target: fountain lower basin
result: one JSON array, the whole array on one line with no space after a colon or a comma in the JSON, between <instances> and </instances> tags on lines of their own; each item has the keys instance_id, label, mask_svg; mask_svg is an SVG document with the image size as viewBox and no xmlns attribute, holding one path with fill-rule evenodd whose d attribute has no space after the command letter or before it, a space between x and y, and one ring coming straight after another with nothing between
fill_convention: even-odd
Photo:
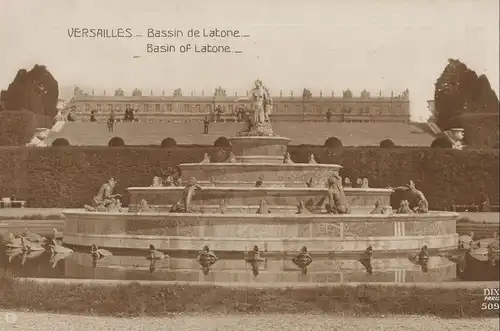
<instances>
[{"instance_id":1,"label":"fountain lower basin","mask_svg":"<svg viewBox=\"0 0 500 331\"><path fill-rule=\"evenodd\" d=\"M455 249L458 244L458 237L456 233L456 220L459 214L448 212L431 212L423 214L358 215L354 214L344 215L272 215L177 213L166 213L162 212L140 213L87 212L83 210L65 210L64 242L71 245L86 246L95 245L111 248L146 249L150 243L160 250L197 251L205 245L216 251L241 252L249 251L257 244L262 251L279 253L296 252L304 245L313 253L331 254L337 252L362 252L370 245L377 251L385 251L418 250L425 243L430 249L447 250Z\"/></svg>"},{"instance_id":2,"label":"fountain lower basin","mask_svg":"<svg viewBox=\"0 0 500 331\"><path fill-rule=\"evenodd\" d=\"M307 267L306 274L289 259L267 258L257 265L258 275L252 269L252 265L243 259L221 259L204 272L195 258L172 257L155 263L153 273L151 269L151 262L146 260L144 256L109 256L94 263L93 258L87 253L74 253L64 261L65 276L73 278L110 279L152 279L167 281L187 281L199 283L259 283L266 284L287 283L291 284L306 283L377 282L435 282L451 280L456 278L456 264L447 259L437 256L431 256L427 264L428 272L422 272L421 266L411 263L406 256L398 257L377 257L372 261L373 274L368 274L365 267L355 258L345 258L327 259L315 258L313 263Z\"/></svg>"},{"instance_id":3,"label":"fountain lower basin","mask_svg":"<svg viewBox=\"0 0 500 331\"><path fill-rule=\"evenodd\" d=\"M327 188L311 188L303 187L299 188L287 187L213 187L206 187L196 192L192 202L199 207L202 212L213 212L219 209L221 200L224 200L228 212L251 213L255 214L261 200L265 200L272 213L296 212L299 202L303 201L307 209L313 213L321 213L323 200L327 193ZM145 199L153 211L169 211L171 206L181 200L183 187L129 187L128 191L130 198L129 211L134 212L139 210L141 200ZM353 214L368 214L374 208L375 202L379 201L381 206L390 206L390 195L394 191L390 189L368 188L346 188L345 193Z\"/></svg>"}]
</instances>

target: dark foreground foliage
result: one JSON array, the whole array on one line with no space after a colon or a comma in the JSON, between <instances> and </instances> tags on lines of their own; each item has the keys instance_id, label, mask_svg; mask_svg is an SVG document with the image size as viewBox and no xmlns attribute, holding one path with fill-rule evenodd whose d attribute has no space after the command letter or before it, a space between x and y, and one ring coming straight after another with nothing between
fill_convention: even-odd
<instances>
[{"instance_id":1,"label":"dark foreground foliage","mask_svg":"<svg viewBox=\"0 0 500 331\"><path fill-rule=\"evenodd\" d=\"M480 310L483 299L481 290L472 290L448 288L428 289L370 285L364 285L356 287L339 286L328 289L322 288L295 288L273 289L229 288L211 286L144 286L137 284L117 286L94 286L54 284L50 285L31 282L23 282L3 276L0 280L0 309L26 310L30 311L131 317L136 316L166 316L183 313L322 313L371 316L393 314L407 314L430 315L448 318L479 317L495 317L499 312Z\"/></svg>"}]
</instances>

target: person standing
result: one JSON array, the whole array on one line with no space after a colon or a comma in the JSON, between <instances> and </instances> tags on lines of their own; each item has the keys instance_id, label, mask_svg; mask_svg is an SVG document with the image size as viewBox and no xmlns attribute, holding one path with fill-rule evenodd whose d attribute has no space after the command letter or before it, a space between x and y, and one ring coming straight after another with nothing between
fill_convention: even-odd
<instances>
[{"instance_id":1,"label":"person standing","mask_svg":"<svg viewBox=\"0 0 500 331\"><path fill-rule=\"evenodd\" d=\"M205 116L204 122L203 120L204 128L204 134L208 134L208 130L209 124L210 123L207 116L206 118Z\"/></svg>"},{"instance_id":2,"label":"person standing","mask_svg":"<svg viewBox=\"0 0 500 331\"><path fill-rule=\"evenodd\" d=\"M111 111L110 117L108 119L107 123L109 132L114 132L114 128L115 118L114 111Z\"/></svg>"}]
</instances>

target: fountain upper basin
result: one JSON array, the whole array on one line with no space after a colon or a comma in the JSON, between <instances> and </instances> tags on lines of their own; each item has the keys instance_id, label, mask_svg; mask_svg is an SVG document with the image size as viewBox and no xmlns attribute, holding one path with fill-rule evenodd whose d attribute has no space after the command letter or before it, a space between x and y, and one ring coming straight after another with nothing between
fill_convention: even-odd
<instances>
[{"instance_id":1,"label":"fountain upper basin","mask_svg":"<svg viewBox=\"0 0 500 331\"><path fill-rule=\"evenodd\" d=\"M303 163L283 164L281 156L281 163L194 163L180 164L179 167L181 171L183 181L191 177L195 177L200 182L213 182L217 186L228 186L233 185L254 186L259 177L263 180L263 186L306 187L306 182L312 179L312 187L325 187L327 179L334 173L338 174L342 166L333 164L307 164Z\"/></svg>"},{"instance_id":2,"label":"fountain upper basin","mask_svg":"<svg viewBox=\"0 0 500 331\"><path fill-rule=\"evenodd\" d=\"M327 193L327 188L287 187L222 187L212 186L203 188L195 193L192 201L203 211L212 212L218 209L222 199L228 211L238 211L244 213L256 213L261 200L265 200L269 208L276 213L283 211L296 211L298 203L302 201L310 212L317 213L321 212L324 198ZM145 199L153 211L167 211L181 199L184 188L171 186L172 187L132 187L128 188L130 198L129 210L133 212L138 210L142 199ZM390 206L390 196L393 191L392 189L370 188L345 188L345 194L353 213L359 213L368 214L374 207L377 200L381 206Z\"/></svg>"}]
</instances>

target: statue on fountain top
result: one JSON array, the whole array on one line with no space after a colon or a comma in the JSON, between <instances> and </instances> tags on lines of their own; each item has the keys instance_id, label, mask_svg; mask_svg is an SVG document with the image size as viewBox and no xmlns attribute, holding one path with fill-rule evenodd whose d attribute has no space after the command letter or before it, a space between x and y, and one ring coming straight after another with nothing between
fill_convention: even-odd
<instances>
[{"instance_id":1,"label":"statue on fountain top","mask_svg":"<svg viewBox=\"0 0 500 331\"><path fill-rule=\"evenodd\" d=\"M238 133L238 136L274 136L269 116L272 110L273 102L268 89L259 78L255 82L255 88L251 92L249 97L244 99L249 99L251 103L250 114L247 123L247 127L242 131Z\"/></svg>"}]
</instances>

